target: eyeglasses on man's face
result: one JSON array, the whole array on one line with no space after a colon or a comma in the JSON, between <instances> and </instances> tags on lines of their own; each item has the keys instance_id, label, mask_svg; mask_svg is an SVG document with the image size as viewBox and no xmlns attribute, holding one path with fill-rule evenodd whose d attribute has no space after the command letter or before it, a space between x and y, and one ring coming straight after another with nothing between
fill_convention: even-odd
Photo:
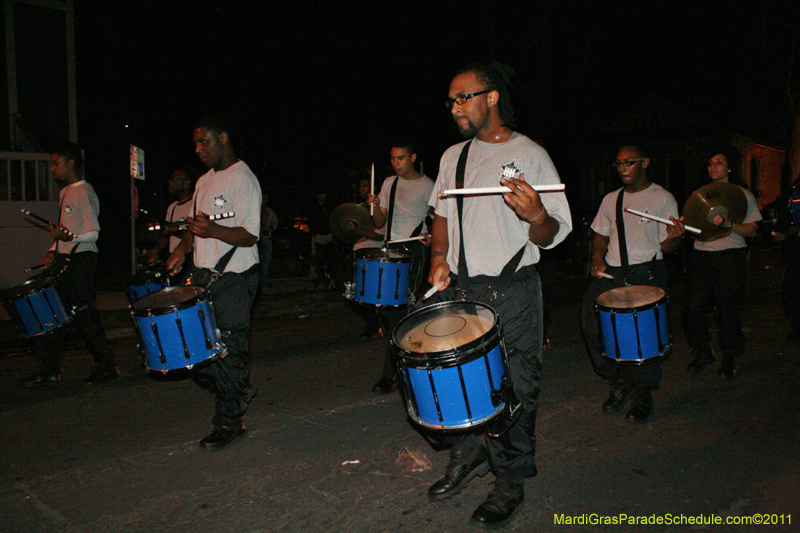
<instances>
[{"instance_id":1,"label":"eyeglasses on man's face","mask_svg":"<svg viewBox=\"0 0 800 533\"><path fill-rule=\"evenodd\" d=\"M646 158L638 158L640 159L628 160L615 160L612 164L613 169L617 169L621 166L626 170Z\"/></svg>"},{"instance_id":2,"label":"eyeglasses on man's face","mask_svg":"<svg viewBox=\"0 0 800 533\"><path fill-rule=\"evenodd\" d=\"M445 103L446 109L452 109L454 104L463 105L470 99L479 95L487 93L492 91L492 89L485 90L467 94L458 96L454 98L448 98Z\"/></svg>"}]
</instances>

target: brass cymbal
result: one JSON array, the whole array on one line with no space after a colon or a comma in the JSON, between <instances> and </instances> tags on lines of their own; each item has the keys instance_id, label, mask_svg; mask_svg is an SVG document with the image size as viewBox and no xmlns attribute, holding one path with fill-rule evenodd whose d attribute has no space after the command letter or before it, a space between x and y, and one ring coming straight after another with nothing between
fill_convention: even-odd
<instances>
[{"instance_id":1,"label":"brass cymbal","mask_svg":"<svg viewBox=\"0 0 800 533\"><path fill-rule=\"evenodd\" d=\"M374 230L374 224L367 208L355 203L345 203L335 208L331 214L330 221L331 230L336 237L345 242L352 244L357 242L362 236L360 232L364 230L370 231Z\"/></svg>"},{"instance_id":2,"label":"brass cymbal","mask_svg":"<svg viewBox=\"0 0 800 533\"><path fill-rule=\"evenodd\" d=\"M707 242L716 240L726 236L732 231L714 225L712 221L716 214L724 215L733 222L741 224L747 212L747 198L740 188L733 184L724 182L706 184L693 192L684 205L683 214L685 224L696 227L701 230L701 234L687 233L698 240Z\"/></svg>"}]
</instances>

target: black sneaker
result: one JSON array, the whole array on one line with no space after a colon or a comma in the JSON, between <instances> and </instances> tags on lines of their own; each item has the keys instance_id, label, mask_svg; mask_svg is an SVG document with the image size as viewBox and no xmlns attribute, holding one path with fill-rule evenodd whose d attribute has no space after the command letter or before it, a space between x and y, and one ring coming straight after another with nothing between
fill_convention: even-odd
<instances>
[{"instance_id":1,"label":"black sneaker","mask_svg":"<svg viewBox=\"0 0 800 533\"><path fill-rule=\"evenodd\" d=\"M486 530L496 529L505 526L513 517L524 501L524 483L499 478L495 479L495 486L490 492L487 498L476 510L471 517L470 524L475 527Z\"/></svg>"},{"instance_id":2,"label":"black sneaker","mask_svg":"<svg viewBox=\"0 0 800 533\"><path fill-rule=\"evenodd\" d=\"M107 382L112 382L119 378L119 370L115 367L107 368L99 365L91 375L83 380L84 384L89 386Z\"/></svg>"},{"instance_id":3,"label":"black sneaker","mask_svg":"<svg viewBox=\"0 0 800 533\"><path fill-rule=\"evenodd\" d=\"M39 372L21 381L21 386L28 388L40 387L50 385L60 384L61 378L60 374L56 373L51 374L43 372Z\"/></svg>"}]
</instances>

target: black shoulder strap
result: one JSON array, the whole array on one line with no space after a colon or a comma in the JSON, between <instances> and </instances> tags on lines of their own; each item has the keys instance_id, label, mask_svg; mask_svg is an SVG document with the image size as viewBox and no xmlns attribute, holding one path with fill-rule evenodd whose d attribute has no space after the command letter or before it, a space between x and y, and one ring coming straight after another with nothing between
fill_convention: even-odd
<instances>
[{"instance_id":1,"label":"black shoulder strap","mask_svg":"<svg viewBox=\"0 0 800 533\"><path fill-rule=\"evenodd\" d=\"M621 264L623 273L623 280L625 280L627 276L627 272L629 267L629 263L623 218L623 197L625 190L623 186L618 196L616 204L616 224L618 236L620 253Z\"/></svg>"},{"instance_id":2,"label":"black shoulder strap","mask_svg":"<svg viewBox=\"0 0 800 533\"><path fill-rule=\"evenodd\" d=\"M396 195L396 191L400 177L396 175L396 178L392 185L390 192L389 207L387 216L385 238L385 242L389 242L391 239L392 223L394 211L394 207Z\"/></svg>"},{"instance_id":3,"label":"black shoulder strap","mask_svg":"<svg viewBox=\"0 0 800 533\"><path fill-rule=\"evenodd\" d=\"M456 199L458 212L459 234L459 247L458 278L457 282L460 289L466 289L468 282L468 269L466 261L466 257L463 234L463 195L457 195ZM472 141L470 139L463 148L458 161L456 171L456 188L463 188L464 184L465 170L470 146Z\"/></svg>"}]
</instances>

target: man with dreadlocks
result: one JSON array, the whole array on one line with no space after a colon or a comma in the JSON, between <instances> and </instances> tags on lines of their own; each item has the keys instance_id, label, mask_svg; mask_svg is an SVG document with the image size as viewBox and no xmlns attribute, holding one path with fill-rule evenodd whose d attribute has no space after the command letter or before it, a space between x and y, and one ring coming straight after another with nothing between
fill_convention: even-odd
<instances>
[{"instance_id":1,"label":"man with dreadlocks","mask_svg":"<svg viewBox=\"0 0 800 533\"><path fill-rule=\"evenodd\" d=\"M559 184L560 178L547 152L535 142L514 130L514 117L509 96L512 69L505 64L471 64L460 70L452 80L446 104L463 135L470 140L451 147L443 155L435 188L429 203L434 207L429 283L443 286L425 305L445 301L465 300L481 302L493 308L500 317L513 389L521 405L521 415L511 427L499 428L496 421L489 422L485 446L474 428L458 434L426 434L434 444L450 448L450 462L443 477L429 488L429 498L433 501L446 500L461 491L472 478L483 475L491 468L496 477L494 489L472 515L471 525L489 529L507 524L524 500L524 478L535 475L535 428L542 362L542 295L540 279L535 267L540 257L540 249L549 249L562 242L571 230L571 215L564 192L537 193L531 185ZM499 184L509 188L508 193L471 195L463 198L463 207L455 196L440 196L438 190L495 186Z\"/></svg>"}]
</instances>

